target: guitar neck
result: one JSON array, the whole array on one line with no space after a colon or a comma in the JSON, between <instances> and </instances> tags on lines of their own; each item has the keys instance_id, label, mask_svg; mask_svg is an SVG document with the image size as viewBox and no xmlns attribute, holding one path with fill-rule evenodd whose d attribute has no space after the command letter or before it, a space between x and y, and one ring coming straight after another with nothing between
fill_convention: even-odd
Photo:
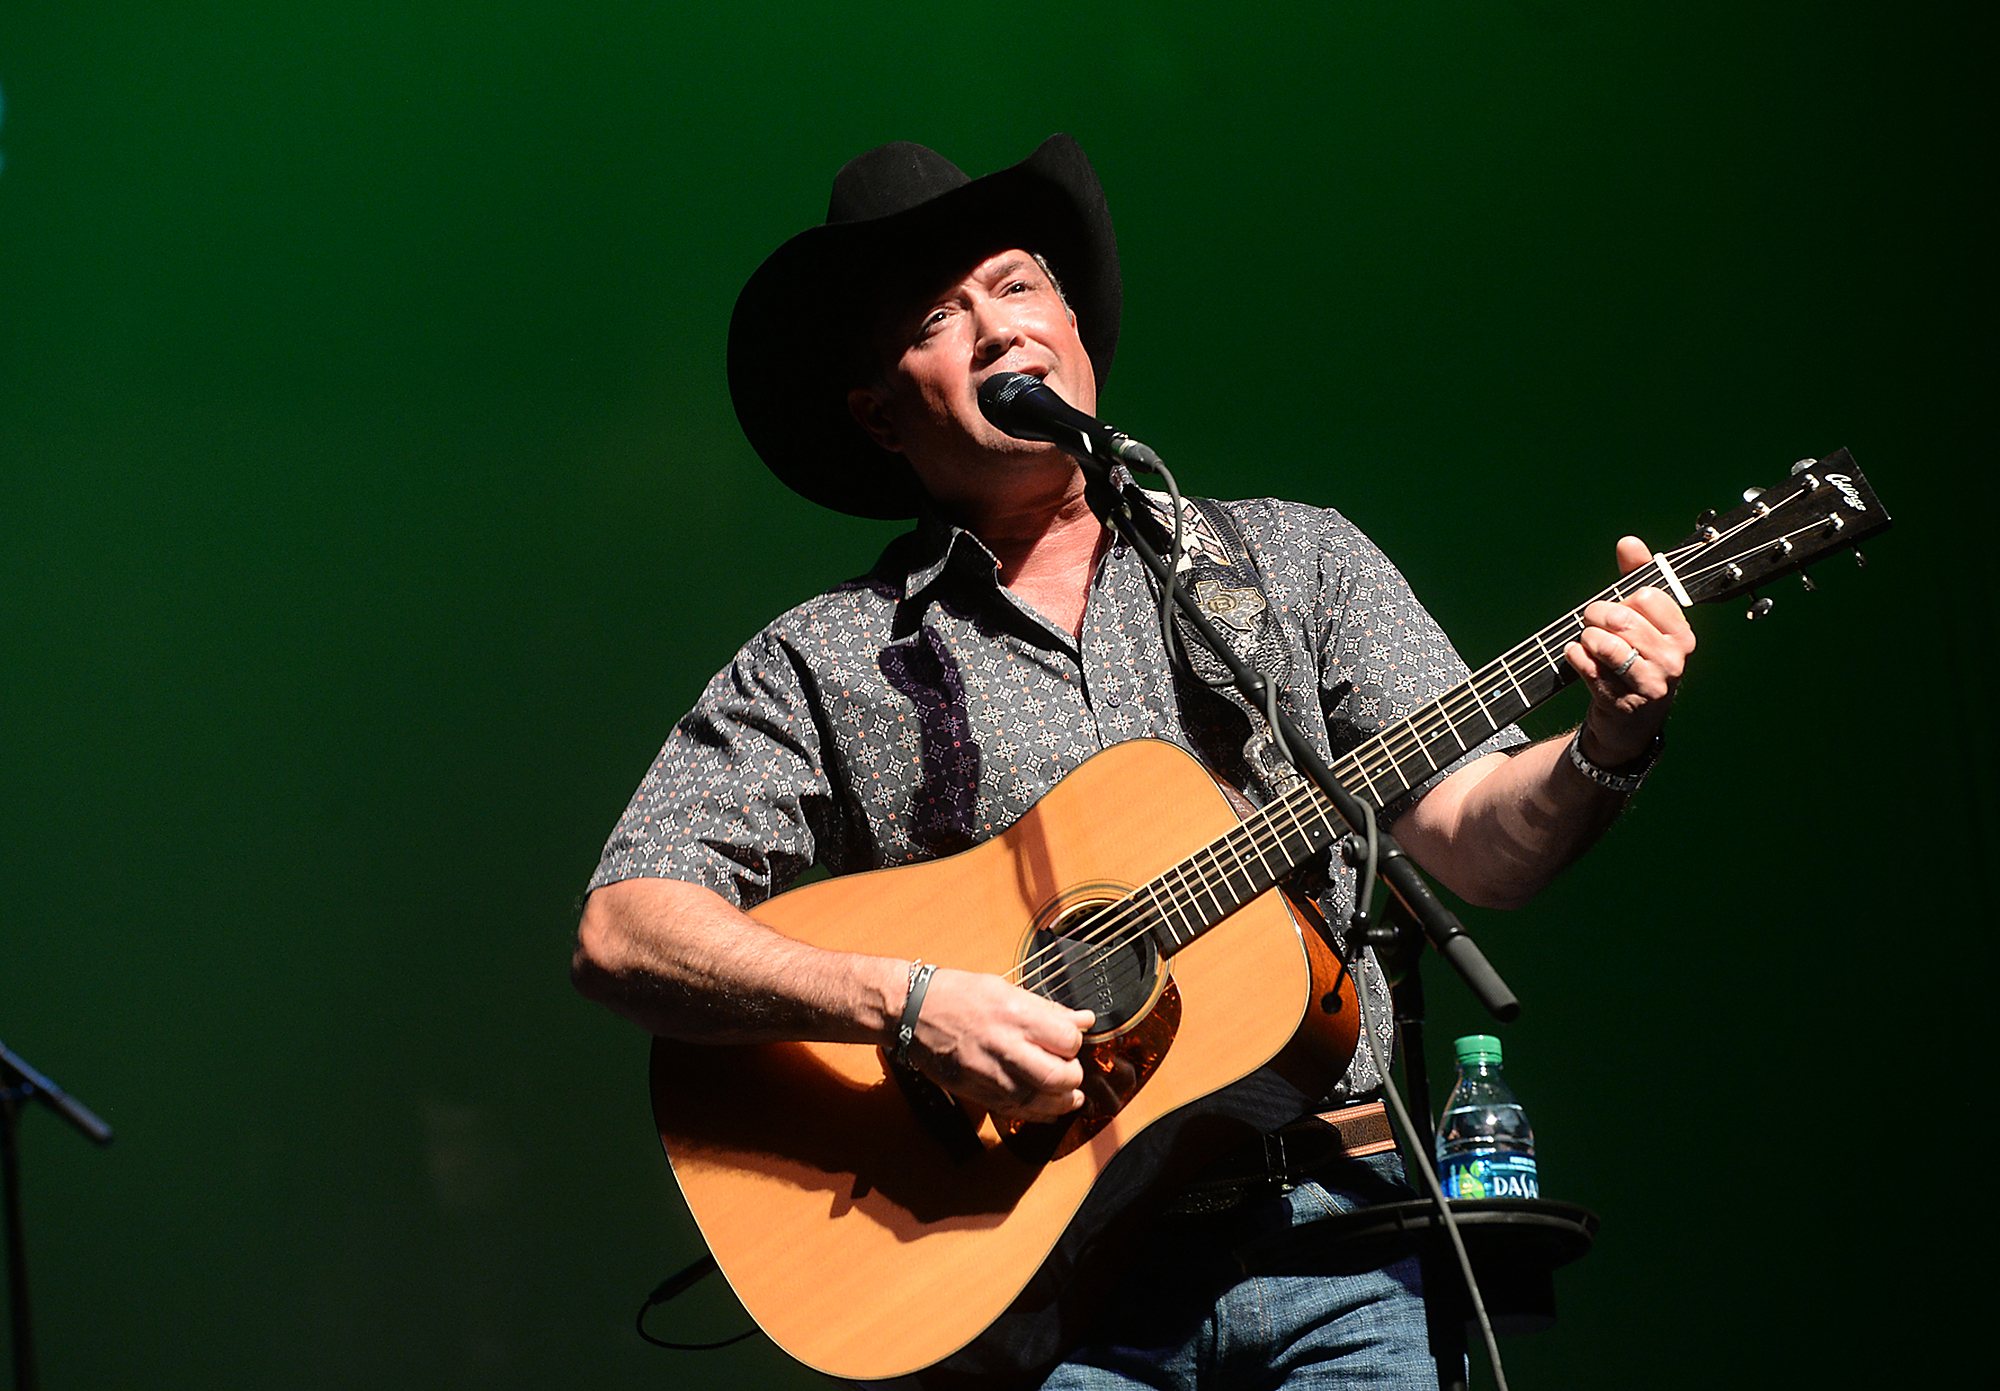
<instances>
[{"instance_id":1,"label":"guitar neck","mask_svg":"<svg viewBox=\"0 0 2000 1391\"><path fill-rule=\"evenodd\" d=\"M1679 581L1664 558L1658 555L1406 717L1380 731L1334 761L1330 769L1343 788L1379 808L1387 806L1577 679L1563 651L1584 629L1583 610L1598 600L1624 599L1647 584L1678 589ZM1308 781L1265 806L1225 836L1182 861L1131 896L1144 908L1162 955L1172 955L1336 840L1348 829L1322 790Z\"/></svg>"},{"instance_id":2,"label":"guitar neck","mask_svg":"<svg viewBox=\"0 0 2000 1391\"><path fill-rule=\"evenodd\" d=\"M1890 518L1844 448L1823 459L1801 460L1775 488L1746 490L1743 505L1722 516L1704 512L1697 531L1561 617L1410 715L1361 742L1334 762L1330 770L1345 789L1379 808L1386 807L1575 680L1563 649L1584 630L1583 611L1598 600L1622 600L1648 584L1665 589L1684 607L1731 598L1857 545L1890 526ZM1161 953L1169 957L1344 834L1347 828L1321 791L1309 782L1274 800L1227 834L1127 896L1121 921L1153 936Z\"/></svg>"},{"instance_id":3,"label":"guitar neck","mask_svg":"<svg viewBox=\"0 0 2000 1391\"><path fill-rule=\"evenodd\" d=\"M1568 612L1417 711L1361 743L1333 764L1332 770L1345 788L1382 808L1555 695L1577 677L1563 652L1584 631L1583 611L1598 601L1623 600L1647 585L1679 592L1681 582L1664 556L1657 556ZM1323 797L1313 788L1315 803Z\"/></svg>"}]
</instances>

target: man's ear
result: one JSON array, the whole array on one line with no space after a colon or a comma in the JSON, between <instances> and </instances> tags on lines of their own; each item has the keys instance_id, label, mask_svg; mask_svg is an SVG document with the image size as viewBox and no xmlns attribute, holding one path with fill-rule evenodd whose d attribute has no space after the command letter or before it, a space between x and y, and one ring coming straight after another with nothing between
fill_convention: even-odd
<instances>
[{"instance_id":1,"label":"man's ear","mask_svg":"<svg viewBox=\"0 0 2000 1391\"><path fill-rule=\"evenodd\" d=\"M892 452L901 452L899 438L886 402L887 390L879 386L864 386L851 389L846 397L850 413L863 430L881 447Z\"/></svg>"}]
</instances>

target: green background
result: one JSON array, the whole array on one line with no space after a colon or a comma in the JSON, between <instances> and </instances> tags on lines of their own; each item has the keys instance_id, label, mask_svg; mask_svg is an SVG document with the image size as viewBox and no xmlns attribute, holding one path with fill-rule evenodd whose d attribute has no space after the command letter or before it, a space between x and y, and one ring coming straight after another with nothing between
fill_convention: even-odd
<instances>
[{"instance_id":1,"label":"green background","mask_svg":"<svg viewBox=\"0 0 2000 1391\"><path fill-rule=\"evenodd\" d=\"M1966 1344L1991 1148L1979 1138L1973 1027L1990 1009L1991 593L1971 554L1992 463L1991 25L1983 6L1466 0L1244 9L1129 1L1064 11L820 6L190 1L168 6L15 0L0 15L0 647L5 871L0 876L0 1036L119 1128L101 1153L39 1108L21 1126L46 1387L744 1387L817 1385L760 1339L706 1358L646 1348L629 1327L640 1297L701 1249L648 1128L642 1036L569 992L570 908L606 833L671 722L745 635L817 587L863 569L893 528L821 513L775 484L739 437L720 367L732 297L765 253L821 215L832 171L875 142L916 138L985 173L1066 129L1093 155L1120 226L1128 315L1103 413L1161 450L1191 491L1336 503L1380 539L1477 663L1606 583L1620 531L1665 543L1802 456L1850 446L1899 524L1809 597L1788 581L1767 624L1708 609L1666 762L1612 839L1525 912L1470 919L1527 1010L1504 1037L1541 1142L1545 1190L1603 1214L1597 1250L1561 1277L1561 1327L1506 1345L1514 1386L1930 1385ZM743 1316L714 1288L656 1318L667 1336L717 1336ZM1433 1067L1479 1016L1434 963Z\"/></svg>"}]
</instances>

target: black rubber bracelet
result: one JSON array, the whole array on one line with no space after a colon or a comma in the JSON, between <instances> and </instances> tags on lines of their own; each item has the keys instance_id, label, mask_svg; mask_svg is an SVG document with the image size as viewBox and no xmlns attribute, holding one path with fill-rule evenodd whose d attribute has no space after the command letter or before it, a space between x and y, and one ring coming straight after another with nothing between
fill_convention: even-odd
<instances>
[{"instance_id":1,"label":"black rubber bracelet","mask_svg":"<svg viewBox=\"0 0 2000 1391\"><path fill-rule=\"evenodd\" d=\"M905 1003L897 1030L895 1046L892 1055L897 1064L910 1067L909 1051L914 1039L914 1032L924 998L932 975L936 969L934 965L920 962L914 963Z\"/></svg>"}]
</instances>

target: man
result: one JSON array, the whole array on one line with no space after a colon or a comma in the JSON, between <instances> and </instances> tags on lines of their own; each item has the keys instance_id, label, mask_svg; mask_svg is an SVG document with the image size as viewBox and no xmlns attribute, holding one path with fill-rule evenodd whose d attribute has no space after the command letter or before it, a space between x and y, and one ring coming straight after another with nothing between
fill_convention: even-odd
<instances>
[{"instance_id":1,"label":"man","mask_svg":"<svg viewBox=\"0 0 2000 1391\"><path fill-rule=\"evenodd\" d=\"M975 181L919 145L888 145L855 159L837 177L828 221L781 246L746 285L731 326L730 387L748 437L780 478L815 501L864 516L922 516L865 577L800 606L750 642L673 733L606 848L578 929L576 986L660 1036L713 1044L809 1039L884 1045L955 1096L1004 1118L1055 1119L1085 1104L1079 1052L1094 1016L947 961L922 974L907 958L823 951L772 931L742 913L817 861L840 873L937 857L997 835L1098 747L1144 735L1191 747L1259 804L1273 795L1273 764L1252 756L1258 724L1167 659L1151 580L1089 512L1076 463L1055 447L1012 439L980 414L976 389L995 372L1027 372L1088 413L1116 349L1120 289L1117 253L1099 184L1080 148L1058 135L1021 164ZM1694 638L1672 599L1648 588L1622 603L1595 603L1567 656L1592 693L1580 732L1533 746L1508 729L1381 809L1386 823L1420 865L1471 903L1510 908L1528 900L1611 823L1650 762ZM1336 514L1268 501L1221 509L1257 576L1288 671L1283 699L1325 756L1334 754L1464 678L1464 668L1388 562ZM1429 1376L1420 1307L1405 1274L1226 1287L1196 1264L1168 1304L1108 1314L1050 1385L1124 1385L1123 1377L1198 1377L1219 1358L1247 1356L1279 1377ZM1367 1201L1401 1180L1392 1155L1247 1204L1301 1218ZM1380 1086L1364 1047L1331 1099L1362 1102ZM1350 905L1351 886L1323 870L1315 889L1336 924ZM1626 572L1648 557L1630 536L1616 550ZM1255 1324L1271 1336L1245 1350L1241 1329ZM1379 971L1367 961L1363 986L1380 996ZM1226 1244L1241 1228L1209 1230L1204 1241Z\"/></svg>"}]
</instances>

